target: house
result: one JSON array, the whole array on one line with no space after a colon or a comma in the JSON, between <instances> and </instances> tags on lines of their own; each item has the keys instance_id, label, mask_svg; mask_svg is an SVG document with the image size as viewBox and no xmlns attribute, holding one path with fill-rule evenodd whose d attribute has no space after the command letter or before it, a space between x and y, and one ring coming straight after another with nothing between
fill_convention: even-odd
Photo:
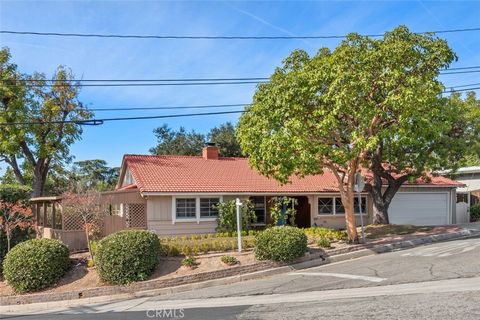
<instances>
[{"instance_id":1,"label":"house","mask_svg":"<svg viewBox=\"0 0 480 320\"><path fill-rule=\"evenodd\" d=\"M470 207L476 204L480 203L480 166L472 166L470 167L464 167L459 169L452 173L448 172L444 172L444 174L448 174L454 178L455 180L464 184L464 186L457 188L456 208L458 217L457 222L461 223L465 223L470 221Z\"/></svg>"},{"instance_id":2,"label":"house","mask_svg":"<svg viewBox=\"0 0 480 320\"><path fill-rule=\"evenodd\" d=\"M338 228L345 228L344 210L333 173L327 170L321 175L291 178L291 183L280 185L274 180L265 177L249 167L247 158L220 157L217 146L207 145L199 156L125 155L122 162L120 176L116 191L110 193L113 198L120 196L125 200L112 210L125 217L128 227L146 228L162 235L174 235L215 232L217 212L212 206L218 202L232 200L236 198L253 201L257 218L256 226L260 227L270 224L269 215L270 198L277 196L287 196L297 199L297 211L296 222L299 227L322 226ZM456 222L455 202L457 189L461 184L446 177L434 177L429 183L419 179L415 184L406 183L399 191L390 206L390 218L392 223L401 224L432 225L444 225ZM362 193L362 207L366 223L371 222L373 208L372 201L367 193ZM358 212L358 200L354 205Z\"/></svg>"}]
</instances>

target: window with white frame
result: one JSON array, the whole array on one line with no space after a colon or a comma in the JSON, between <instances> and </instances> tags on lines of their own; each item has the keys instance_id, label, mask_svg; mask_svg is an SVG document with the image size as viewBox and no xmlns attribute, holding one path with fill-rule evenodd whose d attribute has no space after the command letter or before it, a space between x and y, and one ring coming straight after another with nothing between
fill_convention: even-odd
<instances>
[{"instance_id":1,"label":"window with white frame","mask_svg":"<svg viewBox=\"0 0 480 320\"><path fill-rule=\"evenodd\" d=\"M319 197L317 202L318 210L318 215L336 215L345 214L345 207L344 207L340 197L330 196L332 197ZM366 197L361 197L362 214L366 214L367 202ZM355 214L359 214L359 210L358 197L354 197L354 210Z\"/></svg>"},{"instance_id":2,"label":"window with white frame","mask_svg":"<svg viewBox=\"0 0 480 320\"><path fill-rule=\"evenodd\" d=\"M176 217L177 219L181 219L196 218L196 198L176 198L176 203L175 207L176 213Z\"/></svg>"},{"instance_id":3,"label":"window with white frame","mask_svg":"<svg viewBox=\"0 0 480 320\"><path fill-rule=\"evenodd\" d=\"M203 218L213 218L218 216L218 210L216 207L220 201L220 198L200 198L200 217Z\"/></svg>"},{"instance_id":4,"label":"window with white frame","mask_svg":"<svg viewBox=\"0 0 480 320\"><path fill-rule=\"evenodd\" d=\"M250 199L254 206L254 211L257 219L256 224L265 224L266 222L266 197L262 196L253 196L255 197L250 197Z\"/></svg>"},{"instance_id":5,"label":"window with white frame","mask_svg":"<svg viewBox=\"0 0 480 320\"><path fill-rule=\"evenodd\" d=\"M125 173L124 181L123 186L134 184L135 182L130 170L128 168Z\"/></svg>"}]
</instances>

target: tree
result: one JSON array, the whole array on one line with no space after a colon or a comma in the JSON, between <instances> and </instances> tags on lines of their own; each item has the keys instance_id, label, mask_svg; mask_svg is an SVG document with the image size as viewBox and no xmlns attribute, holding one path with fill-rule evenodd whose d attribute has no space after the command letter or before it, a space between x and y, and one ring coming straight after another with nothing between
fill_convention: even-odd
<instances>
[{"instance_id":1,"label":"tree","mask_svg":"<svg viewBox=\"0 0 480 320\"><path fill-rule=\"evenodd\" d=\"M63 208L63 214L80 216L82 220L88 247L92 261L94 258L90 241L98 239L102 231L102 219L106 213L102 210L102 206L100 204L100 194L96 192L92 192L81 190L76 193L68 192L63 195L61 203Z\"/></svg>"},{"instance_id":2,"label":"tree","mask_svg":"<svg viewBox=\"0 0 480 320\"><path fill-rule=\"evenodd\" d=\"M74 162L72 170L70 173L71 177L77 184L77 188L94 191L105 191L114 189L119 175L119 168L117 167L109 168L105 160L97 159L92 160L87 160Z\"/></svg>"},{"instance_id":3,"label":"tree","mask_svg":"<svg viewBox=\"0 0 480 320\"><path fill-rule=\"evenodd\" d=\"M153 131L157 139L157 146L150 149L150 153L158 155L185 155L192 156L200 154L205 142L205 136L192 130L191 132L187 132L183 126L177 131L172 130L166 123Z\"/></svg>"},{"instance_id":4,"label":"tree","mask_svg":"<svg viewBox=\"0 0 480 320\"><path fill-rule=\"evenodd\" d=\"M240 146L237 140L236 136L235 127L229 122L224 123L226 124L222 124L218 127L213 127L208 135L208 141L216 144L219 148L219 152L221 156L228 157L241 157L243 154Z\"/></svg>"},{"instance_id":5,"label":"tree","mask_svg":"<svg viewBox=\"0 0 480 320\"><path fill-rule=\"evenodd\" d=\"M322 173L328 169L335 177L345 211L348 236L351 242L358 242L354 209L354 194L355 174L361 170L361 165L369 162L368 154L372 152L393 127L400 134L405 130L411 130L410 120L420 125L427 123L430 115L437 111L435 104L443 86L436 78L440 69L445 67L456 58L446 42L431 35L421 35L410 33L406 27L401 26L385 34L383 38L377 40L356 34L349 34L333 52L323 47L312 58L305 51L297 50L284 60L284 66L276 69L269 82L258 86L252 103L241 117L237 132L242 150L249 155L249 163L261 173L286 184L293 174L301 176Z\"/></svg>"},{"instance_id":6,"label":"tree","mask_svg":"<svg viewBox=\"0 0 480 320\"><path fill-rule=\"evenodd\" d=\"M177 131L170 128L165 124L155 129L154 133L157 139L157 145L150 149L150 153L160 155L179 155L196 156L201 154L202 149L206 142L213 142L218 145L221 156L230 157L238 157L242 155L241 149L236 139L235 128L230 122L228 122L217 127L212 128L206 137L204 134L198 133L193 130L188 133L184 127L182 127Z\"/></svg>"},{"instance_id":7,"label":"tree","mask_svg":"<svg viewBox=\"0 0 480 320\"><path fill-rule=\"evenodd\" d=\"M0 83L0 122L9 124L0 126L0 158L8 164L12 169L18 182L22 184L26 182L19 163L19 159L27 164L31 170L33 179L32 196L39 196L43 194L48 174L52 166L58 165L62 166L71 159L69 152L69 146L81 137L82 129L77 122L91 118L92 113L86 109L78 99L79 89L79 84L75 82L73 73L67 68L59 65L51 81L47 80L44 74L35 73L31 76L20 74L17 70L17 66L10 61L11 57L8 49L4 48L0 52L0 72L1 78L7 80Z\"/></svg>"},{"instance_id":8,"label":"tree","mask_svg":"<svg viewBox=\"0 0 480 320\"><path fill-rule=\"evenodd\" d=\"M443 98L439 96L431 102L431 112L427 113L422 117L412 115L400 130L398 126L392 126L390 131L382 137L377 146L377 148L368 155L371 161L370 168L373 173L373 179L367 183L366 188L372 196L374 211L373 224L389 224L388 211L391 201L403 183L409 180L414 181L420 178L428 181L431 177L429 173L447 168L455 170L462 165L466 154L473 154L478 146L480 132L478 106L475 96L470 93L464 101L458 93Z\"/></svg>"},{"instance_id":9,"label":"tree","mask_svg":"<svg viewBox=\"0 0 480 320\"><path fill-rule=\"evenodd\" d=\"M13 233L15 229L26 229L30 227L32 223L32 213L26 202L30 190L28 187L16 185L0 185L0 230L4 232L7 240L7 253L11 248L11 241Z\"/></svg>"}]
</instances>

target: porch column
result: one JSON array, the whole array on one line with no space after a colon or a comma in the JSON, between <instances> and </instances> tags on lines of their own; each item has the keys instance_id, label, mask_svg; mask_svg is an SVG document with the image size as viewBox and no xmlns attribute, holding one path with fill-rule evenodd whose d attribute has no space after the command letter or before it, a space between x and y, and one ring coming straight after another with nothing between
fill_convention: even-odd
<instances>
[{"instance_id":1,"label":"porch column","mask_svg":"<svg viewBox=\"0 0 480 320\"><path fill-rule=\"evenodd\" d=\"M44 227L48 227L47 215L48 205L47 207L47 202L43 202L43 210L44 208L43 217L43 225Z\"/></svg>"}]
</instances>

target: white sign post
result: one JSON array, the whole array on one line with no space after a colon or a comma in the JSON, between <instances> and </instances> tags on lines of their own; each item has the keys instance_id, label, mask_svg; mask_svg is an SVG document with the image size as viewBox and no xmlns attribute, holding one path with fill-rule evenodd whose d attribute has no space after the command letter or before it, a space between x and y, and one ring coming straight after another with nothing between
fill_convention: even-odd
<instances>
[{"instance_id":1,"label":"white sign post","mask_svg":"<svg viewBox=\"0 0 480 320\"><path fill-rule=\"evenodd\" d=\"M362 243L365 243L364 225L363 220L362 204L361 193L363 190L365 186L365 184L363 176L359 173L357 173L355 177L355 184L354 188L357 193L358 198L359 214L360 212L361 229Z\"/></svg>"},{"instance_id":2,"label":"white sign post","mask_svg":"<svg viewBox=\"0 0 480 320\"><path fill-rule=\"evenodd\" d=\"M239 198L236 198L236 209L237 227L237 234L238 248L238 252L242 252L241 230L241 213L240 208L242 204Z\"/></svg>"}]
</instances>

